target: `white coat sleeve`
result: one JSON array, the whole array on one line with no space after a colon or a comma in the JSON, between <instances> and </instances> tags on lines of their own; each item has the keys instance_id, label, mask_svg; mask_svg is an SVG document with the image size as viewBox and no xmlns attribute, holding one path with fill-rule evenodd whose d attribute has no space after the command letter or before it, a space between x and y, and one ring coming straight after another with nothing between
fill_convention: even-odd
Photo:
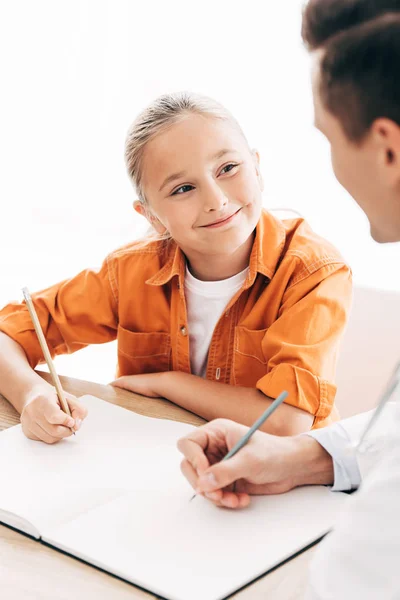
<instances>
[{"instance_id":1,"label":"white coat sleeve","mask_svg":"<svg viewBox=\"0 0 400 600\"><path fill-rule=\"evenodd\" d=\"M368 435L368 452L356 455L352 447L352 443L357 442L372 415L373 411L366 412L341 421L324 428L305 433L313 438L332 456L334 466L334 480L333 491L345 491L357 488L365 476L379 459L384 448L388 432L392 426L396 409L396 402L389 402L375 425Z\"/></svg>"}]
</instances>

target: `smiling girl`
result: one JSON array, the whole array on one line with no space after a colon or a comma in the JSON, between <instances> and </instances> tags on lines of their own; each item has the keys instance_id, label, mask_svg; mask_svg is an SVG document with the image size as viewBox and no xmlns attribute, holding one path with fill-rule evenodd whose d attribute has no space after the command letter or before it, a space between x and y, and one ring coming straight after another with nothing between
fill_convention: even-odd
<instances>
[{"instance_id":1,"label":"smiling girl","mask_svg":"<svg viewBox=\"0 0 400 600\"><path fill-rule=\"evenodd\" d=\"M222 416L249 425L284 388L290 393L285 403L265 424L264 429L274 434L289 435L327 424L333 418L335 387L333 380L338 343L346 322L351 296L351 275L336 249L315 234L303 219L280 221L262 208L262 184L258 152L252 151L238 123L221 105L206 97L185 93L160 97L139 115L129 131L126 146L127 170L139 196L133 207L151 223L155 233L147 239L134 242L110 254L98 271L89 270L32 296L52 355L75 351L89 344L118 340L118 379L112 384L149 396L161 396L209 420ZM75 397L69 396L72 419L60 410L54 390L32 370L43 358L25 304L8 304L0 314L0 390L21 413L22 426L27 436L51 443L71 434L69 427L77 429L86 413Z\"/></svg>"}]
</instances>

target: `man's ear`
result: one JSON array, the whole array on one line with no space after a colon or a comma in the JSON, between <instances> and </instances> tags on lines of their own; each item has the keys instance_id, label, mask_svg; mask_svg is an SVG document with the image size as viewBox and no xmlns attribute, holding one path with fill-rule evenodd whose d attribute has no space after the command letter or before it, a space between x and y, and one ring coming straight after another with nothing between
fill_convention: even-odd
<instances>
[{"instance_id":1,"label":"man's ear","mask_svg":"<svg viewBox=\"0 0 400 600\"><path fill-rule=\"evenodd\" d=\"M400 166L400 128L398 124L391 120L386 118L378 118L373 123L371 127L371 133L374 141L382 150L383 162L387 165L391 165L396 167L396 171Z\"/></svg>"},{"instance_id":2,"label":"man's ear","mask_svg":"<svg viewBox=\"0 0 400 600\"><path fill-rule=\"evenodd\" d=\"M259 181L261 192L264 188L264 184L260 169L260 156L259 152L255 149L253 149L252 154L255 165L257 177Z\"/></svg>"},{"instance_id":3,"label":"man's ear","mask_svg":"<svg viewBox=\"0 0 400 600\"><path fill-rule=\"evenodd\" d=\"M146 204L144 204L138 200L133 201L133 207L136 212L146 218L151 226L156 230L156 232L162 235L166 233L167 229L151 211Z\"/></svg>"}]
</instances>

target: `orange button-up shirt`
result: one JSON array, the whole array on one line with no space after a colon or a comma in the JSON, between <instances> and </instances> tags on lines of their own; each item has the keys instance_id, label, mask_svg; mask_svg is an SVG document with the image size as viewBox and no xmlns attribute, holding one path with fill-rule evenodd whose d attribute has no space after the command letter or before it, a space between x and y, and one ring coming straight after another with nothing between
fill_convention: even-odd
<instances>
[{"instance_id":1,"label":"orange button-up shirt","mask_svg":"<svg viewBox=\"0 0 400 600\"><path fill-rule=\"evenodd\" d=\"M286 402L315 416L313 427L320 427L337 418L333 410L335 393L334 374L339 342L346 322L351 300L351 273L336 249L314 233L303 219L280 221L264 210L258 224L249 263L249 272L242 287L229 302L215 328L209 349L206 378L236 386L255 387L273 399L284 389L290 392ZM75 277L31 295L52 355L73 352L90 344L118 340L118 376L141 373L174 370L190 373L189 330L184 292L185 256L173 241L152 240L134 242L110 254L99 270L85 270ZM0 313L0 329L22 345L32 368L44 359L26 305L16 303L7 305Z\"/></svg>"}]
</instances>

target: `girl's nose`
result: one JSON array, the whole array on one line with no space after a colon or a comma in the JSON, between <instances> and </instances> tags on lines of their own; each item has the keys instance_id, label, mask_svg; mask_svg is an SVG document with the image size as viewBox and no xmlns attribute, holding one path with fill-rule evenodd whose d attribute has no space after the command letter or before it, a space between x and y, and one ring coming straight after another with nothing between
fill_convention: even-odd
<instances>
[{"instance_id":1,"label":"girl's nose","mask_svg":"<svg viewBox=\"0 0 400 600\"><path fill-rule=\"evenodd\" d=\"M206 211L219 210L228 204L228 199L222 189L217 185L211 185L205 190L204 197L204 207Z\"/></svg>"}]
</instances>

